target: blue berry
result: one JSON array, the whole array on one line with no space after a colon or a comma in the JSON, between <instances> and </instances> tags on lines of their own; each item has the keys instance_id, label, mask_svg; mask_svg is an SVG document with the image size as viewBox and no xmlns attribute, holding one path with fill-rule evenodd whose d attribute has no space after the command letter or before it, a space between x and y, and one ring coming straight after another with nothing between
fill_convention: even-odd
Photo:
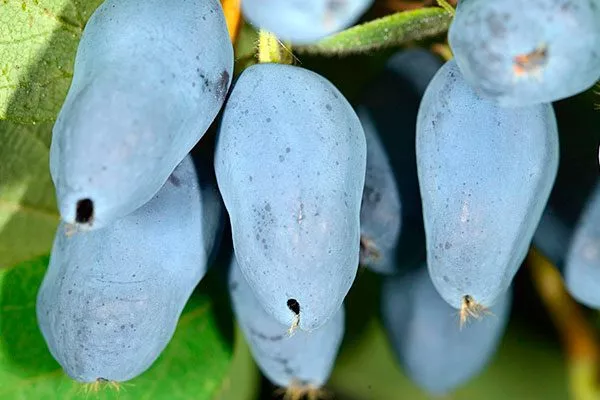
<instances>
[{"instance_id":1,"label":"blue berry","mask_svg":"<svg viewBox=\"0 0 600 400\"><path fill-rule=\"evenodd\" d=\"M588 201L575 228L572 241L566 257L564 271L566 287L573 297L580 302L591 308L600 308L600 188L600 184L597 184Z\"/></svg>"},{"instance_id":2,"label":"blue berry","mask_svg":"<svg viewBox=\"0 0 600 400\"><path fill-rule=\"evenodd\" d=\"M455 17L449 29L449 42L457 62L467 82L475 88L481 96L489 99L502 106L526 106L551 102L577 94L591 87L600 77L600 1L596 0L462 0L457 8Z\"/></svg>"},{"instance_id":3,"label":"blue berry","mask_svg":"<svg viewBox=\"0 0 600 400\"><path fill-rule=\"evenodd\" d=\"M223 207L215 183L204 180L201 187L192 159L188 156L175 170L163 187L151 201L131 214L101 229L78 233L69 237L65 235L65 222L60 224L53 247L48 269L38 293L37 304L38 324L52 354L70 377L80 382L93 382L98 380L127 381L139 375L149 368L171 339L179 317L192 291L205 274L209 258L222 226Z\"/></svg>"},{"instance_id":4,"label":"blue berry","mask_svg":"<svg viewBox=\"0 0 600 400\"><path fill-rule=\"evenodd\" d=\"M432 283L424 264L421 268L396 277L386 278L382 288L382 319L394 353L403 370L412 381L432 395L446 395L463 385L476 376L487 366L498 347L509 319L512 296L512 289L500 295L494 306L478 320L473 320L461 328L455 311L440 297Z\"/></svg>"},{"instance_id":5,"label":"blue berry","mask_svg":"<svg viewBox=\"0 0 600 400\"><path fill-rule=\"evenodd\" d=\"M249 22L258 27L272 32L280 39L298 44L309 44L350 26L356 22L359 18L372 4L374 0L245 0L241 0L242 11Z\"/></svg>"},{"instance_id":6,"label":"blue berry","mask_svg":"<svg viewBox=\"0 0 600 400\"><path fill-rule=\"evenodd\" d=\"M551 105L545 104L521 108L503 108L479 96L464 79L455 62L450 60L438 72L431 82L421 102L417 124L417 164L423 208L427 247L427 263L434 284L444 299L453 307L464 309L465 305L474 304L489 307L506 291L525 256L549 196L557 171L559 151L556 119Z\"/></svg>"},{"instance_id":7,"label":"blue berry","mask_svg":"<svg viewBox=\"0 0 600 400\"><path fill-rule=\"evenodd\" d=\"M86 25L77 52L72 83L54 127L50 155L50 169L55 184L61 217L66 222L90 229L106 226L136 210L155 195L175 168L204 134L224 102L231 79L233 64L233 52L222 9L217 0L106 0L93 14Z\"/></svg>"},{"instance_id":8,"label":"blue berry","mask_svg":"<svg viewBox=\"0 0 600 400\"><path fill-rule=\"evenodd\" d=\"M357 116L345 98L329 81L315 73L299 67L277 64L259 64L245 70L236 83L224 110L216 145L215 166L219 187L231 220L234 250L241 269L262 304L280 323L290 325L299 319L300 329L313 330L322 325L338 311L356 275L359 259L360 225L360 203L365 180L366 147L364 133ZM299 306L296 311L287 306L290 300Z\"/></svg>"}]
</instances>

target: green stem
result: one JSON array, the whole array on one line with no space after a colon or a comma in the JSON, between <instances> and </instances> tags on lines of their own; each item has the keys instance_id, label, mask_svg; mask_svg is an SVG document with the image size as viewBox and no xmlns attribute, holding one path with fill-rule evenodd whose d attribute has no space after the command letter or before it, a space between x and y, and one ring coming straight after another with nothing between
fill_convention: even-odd
<instances>
[{"instance_id":1,"label":"green stem","mask_svg":"<svg viewBox=\"0 0 600 400\"><path fill-rule=\"evenodd\" d=\"M596 333L587 320L581 308L570 296L565 289L560 273L551 263L536 250L532 249L529 254L528 261L534 284L556 327L563 341L563 345L566 353L567 365L571 395L573 399L582 400L597 400L599 396L598 377L599 371L598 366L600 359L600 346L597 341Z\"/></svg>"},{"instance_id":2,"label":"green stem","mask_svg":"<svg viewBox=\"0 0 600 400\"><path fill-rule=\"evenodd\" d=\"M317 54L331 56L341 56L366 53L385 48L396 47L407 42L438 35L446 31L450 24L452 17L446 10L438 7L430 7L415 10L400 12L358 25L333 35L311 45L296 47L295 51L308 54Z\"/></svg>"},{"instance_id":3,"label":"green stem","mask_svg":"<svg viewBox=\"0 0 600 400\"><path fill-rule=\"evenodd\" d=\"M275 35L265 30L259 30L258 47L258 54L257 54L259 63L272 63L291 64L293 60L293 56L290 45L283 44Z\"/></svg>"},{"instance_id":4,"label":"green stem","mask_svg":"<svg viewBox=\"0 0 600 400\"><path fill-rule=\"evenodd\" d=\"M455 15L455 9L446 1L448 0L437 0L437 4L453 16Z\"/></svg>"}]
</instances>

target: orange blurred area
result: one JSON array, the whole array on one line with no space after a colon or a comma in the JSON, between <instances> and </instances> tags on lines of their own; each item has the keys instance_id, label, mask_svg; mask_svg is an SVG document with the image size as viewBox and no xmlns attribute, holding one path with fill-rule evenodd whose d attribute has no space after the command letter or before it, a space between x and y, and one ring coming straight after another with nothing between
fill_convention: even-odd
<instances>
[{"instance_id":1,"label":"orange blurred area","mask_svg":"<svg viewBox=\"0 0 600 400\"><path fill-rule=\"evenodd\" d=\"M241 23L241 17L240 4L241 0L221 0L221 2L226 20L231 40L234 42L237 37Z\"/></svg>"}]
</instances>

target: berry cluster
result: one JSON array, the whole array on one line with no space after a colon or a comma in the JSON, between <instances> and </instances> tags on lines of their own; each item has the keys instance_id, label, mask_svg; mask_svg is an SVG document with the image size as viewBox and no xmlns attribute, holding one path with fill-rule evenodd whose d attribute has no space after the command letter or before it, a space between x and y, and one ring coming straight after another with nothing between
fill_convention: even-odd
<instances>
[{"instance_id":1,"label":"berry cluster","mask_svg":"<svg viewBox=\"0 0 600 400\"><path fill-rule=\"evenodd\" d=\"M231 89L234 55L221 6L217 0L106 0L88 21L77 52L73 81L53 130L50 167L62 221L57 232L48 269L37 299L38 323L51 352L71 378L84 382L131 380L149 368L169 342L188 297L206 273L229 221L233 244L228 280L233 312L263 373L275 384L314 397L330 376L344 333L344 301L361 265L384 276L381 303L382 318L399 362L414 381L432 394L447 394L480 372L496 349L509 317L513 280L536 233L556 177L559 157L557 124L551 102L587 90L600 76L600 0L461 0L448 35L454 59L444 63L425 50L408 50L391 57L384 72L353 107L330 81L305 67L261 62L242 71ZM352 25L371 4L371 0L242 0L242 11L250 23L294 44L308 44ZM600 307L599 239L600 195L595 193L584 213L564 265L569 290L585 304ZM201 139L216 120L216 141ZM489 313L496 316L469 323Z\"/></svg>"}]
</instances>

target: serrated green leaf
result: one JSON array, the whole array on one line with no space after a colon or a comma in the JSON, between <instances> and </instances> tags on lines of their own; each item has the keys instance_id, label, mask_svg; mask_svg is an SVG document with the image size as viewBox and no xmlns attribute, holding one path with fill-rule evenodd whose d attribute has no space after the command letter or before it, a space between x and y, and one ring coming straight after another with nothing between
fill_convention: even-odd
<instances>
[{"instance_id":1,"label":"serrated green leaf","mask_svg":"<svg viewBox=\"0 0 600 400\"><path fill-rule=\"evenodd\" d=\"M71 79L76 49L86 21L102 0L1 0L0 5L0 144L0 248L0 269L49 252L58 219L52 183L48 171L48 157L52 124L66 95Z\"/></svg>"},{"instance_id":2,"label":"serrated green leaf","mask_svg":"<svg viewBox=\"0 0 600 400\"><path fill-rule=\"evenodd\" d=\"M95 394L86 393L84 387L68 378L50 354L37 325L35 309L36 294L46 269L47 256L0 271L0 399L59 399L63 400L82 399L168 399L172 400L183 399L234 399L226 394L232 390L223 384L232 364L233 350L231 344L223 334L217 321L216 308L207 294L199 293L192 296L180 320L174 337L161 356L149 370L137 378L122 385L119 392L107 386ZM248 362L247 348L238 340L238 351L244 352L234 372L249 390L253 390L256 373ZM251 398L252 392L246 392L235 399Z\"/></svg>"},{"instance_id":3,"label":"serrated green leaf","mask_svg":"<svg viewBox=\"0 0 600 400\"><path fill-rule=\"evenodd\" d=\"M102 0L2 0L0 6L0 118L22 123L29 123L54 120L69 87L73 71L74 55L86 21Z\"/></svg>"},{"instance_id":4,"label":"serrated green leaf","mask_svg":"<svg viewBox=\"0 0 600 400\"><path fill-rule=\"evenodd\" d=\"M447 30L452 18L451 14L441 8L435 7L431 7L401 12L387 16L358 25L328 37L312 45L293 47L298 53L315 54L333 56L340 56L370 52L383 48L396 47L409 41L422 39L440 34Z\"/></svg>"},{"instance_id":5,"label":"serrated green leaf","mask_svg":"<svg viewBox=\"0 0 600 400\"><path fill-rule=\"evenodd\" d=\"M0 121L0 193L0 269L49 252L59 217L56 208L53 187L48 168L48 153L50 124L22 125L7 121Z\"/></svg>"}]
</instances>

